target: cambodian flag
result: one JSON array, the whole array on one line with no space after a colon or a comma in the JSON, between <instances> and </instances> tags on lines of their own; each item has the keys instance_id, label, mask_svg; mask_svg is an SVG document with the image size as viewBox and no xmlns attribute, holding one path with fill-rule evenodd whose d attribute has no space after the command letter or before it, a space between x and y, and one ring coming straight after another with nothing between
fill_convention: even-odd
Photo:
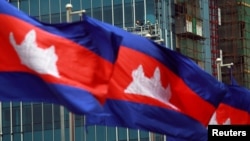
<instances>
[{"instance_id":1,"label":"cambodian flag","mask_svg":"<svg viewBox=\"0 0 250 141\"><path fill-rule=\"evenodd\" d=\"M118 57L109 87L108 98L104 106L105 112L99 114L86 116L88 125L92 125L96 124L100 125L117 126L150 131L167 135L167 140L203 141L207 141L207 125L212 115L226 93L226 89L224 84L218 81L212 76L204 71L195 63L190 59L180 54L165 47L155 43L146 38L130 33L93 19L91 19L93 24L104 26L109 29L114 31L118 35L124 37L119 52Z\"/></svg>"},{"instance_id":2,"label":"cambodian flag","mask_svg":"<svg viewBox=\"0 0 250 141\"><path fill-rule=\"evenodd\" d=\"M30 17L5 1L0 1L0 22L1 20L0 32L0 101L14 101L37 102L46 102L55 103L63 105L73 112L82 114L91 112L99 109L102 102L107 92L109 82L113 68L113 64L116 60L121 38L112 34L114 33L99 26L95 26L86 20L81 22L57 24L48 24L42 23Z\"/></svg>"},{"instance_id":3,"label":"cambodian flag","mask_svg":"<svg viewBox=\"0 0 250 141\"><path fill-rule=\"evenodd\" d=\"M237 85L228 85L228 92L225 96L223 100L213 115L211 119L209 124L212 125L246 125L250 124L250 90L241 86Z\"/></svg>"}]
</instances>

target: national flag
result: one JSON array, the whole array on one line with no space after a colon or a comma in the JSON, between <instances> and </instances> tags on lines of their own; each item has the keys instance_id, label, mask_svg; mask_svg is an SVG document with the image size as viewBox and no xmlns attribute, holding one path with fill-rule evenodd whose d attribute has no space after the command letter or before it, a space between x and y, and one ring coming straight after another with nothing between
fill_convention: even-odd
<instances>
[{"instance_id":1,"label":"national flag","mask_svg":"<svg viewBox=\"0 0 250 141\"><path fill-rule=\"evenodd\" d=\"M73 112L81 114L92 112L101 108L100 102L104 99L107 92L108 84L113 68L113 64L116 59L121 39L119 36L114 36L112 31L108 31L100 26L91 25L88 21L83 21L71 23L53 24L46 24L38 21L24 13L5 1L0 1L0 22L1 20L0 32L0 101L14 101L37 102L46 102L55 103L63 105Z\"/></svg>"},{"instance_id":2,"label":"national flag","mask_svg":"<svg viewBox=\"0 0 250 141\"><path fill-rule=\"evenodd\" d=\"M209 125L243 125L250 124L250 90L241 86L237 85L228 85L228 91L224 98L213 115L210 121Z\"/></svg>"},{"instance_id":3,"label":"national flag","mask_svg":"<svg viewBox=\"0 0 250 141\"><path fill-rule=\"evenodd\" d=\"M94 115L87 115L87 125L103 125L125 127L145 130L167 135L167 141L173 140L204 141L207 140L207 132L206 127L214 111L224 96L226 92L224 84L218 81L212 76L200 68L195 62L179 53L171 50L148 39L125 31L121 29L99 21L94 19L90 19L85 17L95 25L104 26L109 29L114 31L118 35L123 37L117 60L109 87L108 97L104 105L105 111Z\"/></svg>"}]
</instances>

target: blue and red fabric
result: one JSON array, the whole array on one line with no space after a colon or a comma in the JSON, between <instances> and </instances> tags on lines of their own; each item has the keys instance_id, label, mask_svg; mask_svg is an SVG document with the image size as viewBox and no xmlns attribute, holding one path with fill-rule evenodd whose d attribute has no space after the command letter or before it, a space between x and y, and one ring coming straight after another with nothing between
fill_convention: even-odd
<instances>
[{"instance_id":1,"label":"blue and red fabric","mask_svg":"<svg viewBox=\"0 0 250 141\"><path fill-rule=\"evenodd\" d=\"M167 135L167 140L176 140L203 141L207 140L207 132L206 127L213 113L226 93L225 85L203 70L195 63L190 59L177 52L171 50L152 41L138 35L133 34L91 18L92 24L104 26L108 29L112 30L119 36L123 38L119 52L118 57L109 87L108 97L104 106L105 112L94 115L87 115L87 121L88 125L96 124L100 125L117 126L150 131ZM164 88L165 92L161 92Z\"/></svg>"},{"instance_id":2,"label":"blue and red fabric","mask_svg":"<svg viewBox=\"0 0 250 141\"><path fill-rule=\"evenodd\" d=\"M113 64L116 60L121 39L119 36L114 36L112 32L105 29L99 26L94 28L88 21L70 23L54 24L46 24L38 21L21 11L17 10L14 6L5 1L0 1L0 19L1 23L0 30L0 101L14 101L37 102L47 102L60 104L65 106L70 110L75 113L83 114L99 110L107 92L109 79L113 70Z\"/></svg>"},{"instance_id":3,"label":"blue and red fabric","mask_svg":"<svg viewBox=\"0 0 250 141\"><path fill-rule=\"evenodd\" d=\"M249 89L243 87L238 85L228 85L228 92L221 103L218 107L215 113L214 118L213 124L222 125L226 124L231 125L249 125L250 123L250 93Z\"/></svg>"}]
</instances>

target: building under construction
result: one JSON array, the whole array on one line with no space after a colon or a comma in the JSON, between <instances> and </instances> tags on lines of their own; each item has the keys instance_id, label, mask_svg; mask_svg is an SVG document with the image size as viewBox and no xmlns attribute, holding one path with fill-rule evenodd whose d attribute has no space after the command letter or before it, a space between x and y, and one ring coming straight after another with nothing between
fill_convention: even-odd
<instances>
[{"instance_id":1,"label":"building under construction","mask_svg":"<svg viewBox=\"0 0 250 141\"><path fill-rule=\"evenodd\" d=\"M232 68L232 73L228 67L222 68L222 81L229 83L231 78L231 73L236 80L240 85L250 88L250 58L249 60L250 54L250 0L221 0L217 1L215 0L218 8L220 9L218 15L220 21L218 23L218 35L216 35L218 38L218 47L222 50L223 54L223 63L232 63L234 64Z\"/></svg>"},{"instance_id":2,"label":"building under construction","mask_svg":"<svg viewBox=\"0 0 250 141\"><path fill-rule=\"evenodd\" d=\"M174 33L175 49L194 60L198 64L208 72L212 74L213 76L218 77L218 69L216 60L222 55L222 64L229 64L233 63L232 67L222 66L220 68L222 72L222 81L226 83L231 83L232 77L236 80L239 85L250 88L250 27L250 0L211 0L207 1L201 0L174 0L174 14L171 15L174 17Z\"/></svg>"},{"instance_id":3,"label":"building under construction","mask_svg":"<svg viewBox=\"0 0 250 141\"><path fill-rule=\"evenodd\" d=\"M201 0L176 0L174 4L175 6L175 20L176 46L176 50L189 57L195 61L197 63L203 68L205 67L204 65L205 59L204 44L203 25L204 20L203 15L203 10Z\"/></svg>"}]
</instances>

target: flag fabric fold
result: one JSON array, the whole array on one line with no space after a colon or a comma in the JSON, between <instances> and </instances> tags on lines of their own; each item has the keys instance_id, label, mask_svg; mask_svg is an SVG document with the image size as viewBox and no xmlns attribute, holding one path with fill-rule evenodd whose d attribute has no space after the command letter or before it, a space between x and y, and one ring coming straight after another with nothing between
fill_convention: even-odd
<instances>
[{"instance_id":1,"label":"flag fabric fold","mask_svg":"<svg viewBox=\"0 0 250 141\"><path fill-rule=\"evenodd\" d=\"M227 85L228 89L228 91L227 93L213 115L210 121L209 125L246 125L250 124L250 90L241 86L237 85Z\"/></svg>"},{"instance_id":2,"label":"flag fabric fold","mask_svg":"<svg viewBox=\"0 0 250 141\"><path fill-rule=\"evenodd\" d=\"M0 30L0 101L46 102L55 103L63 105L75 113L83 114L95 111L100 110L101 106L100 102L102 102L107 92L109 82L113 69L113 65L117 57L120 43L122 38L118 36L114 36L113 32L99 26L92 25L87 21L83 21L71 23L49 24L40 22L29 16L23 12L18 10L13 6L5 1L0 1L0 19L1 23Z\"/></svg>"},{"instance_id":3,"label":"flag fabric fold","mask_svg":"<svg viewBox=\"0 0 250 141\"><path fill-rule=\"evenodd\" d=\"M168 140L178 140L201 141L207 140L207 132L206 127L213 113L226 93L226 89L224 84L218 81L212 76L204 71L195 63L190 59L180 54L143 37L136 35L102 22L87 17L86 19L94 25L102 26L113 31L119 36L123 38L117 59L109 86L108 97L104 105L104 112L87 116L87 124L90 125L96 124L100 125L117 126L150 131L167 135Z\"/></svg>"},{"instance_id":4,"label":"flag fabric fold","mask_svg":"<svg viewBox=\"0 0 250 141\"><path fill-rule=\"evenodd\" d=\"M155 132L167 135L168 140L191 141L207 141L207 132L206 127L212 115L226 93L225 85L198 67L198 65L188 58L178 53L145 38L132 34L120 29L86 16L85 15L82 22L67 23L59 24L46 24L33 19L4 1L0 1L0 18L1 22L0 31L0 101L15 101L48 102L55 103L63 105L73 112L81 114L87 114L87 125L97 124L101 125L125 127ZM100 106L100 102L105 105Z\"/></svg>"}]
</instances>

